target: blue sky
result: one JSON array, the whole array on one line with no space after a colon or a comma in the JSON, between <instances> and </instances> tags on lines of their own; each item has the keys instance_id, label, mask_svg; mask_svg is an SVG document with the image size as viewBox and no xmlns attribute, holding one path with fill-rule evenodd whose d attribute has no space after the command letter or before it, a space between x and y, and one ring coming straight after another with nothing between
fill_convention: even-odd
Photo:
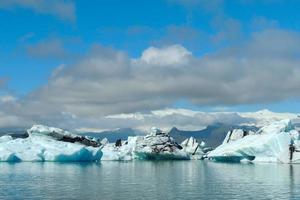
<instances>
[{"instance_id":1,"label":"blue sky","mask_svg":"<svg viewBox=\"0 0 300 200\"><path fill-rule=\"evenodd\" d=\"M167 89L163 91L173 98L171 99L162 93L155 93L157 105L148 107L140 105L141 96L130 100L140 106L132 108L127 105L111 113L104 109L103 113L110 114L144 111L168 107L185 108L208 111L224 110L243 111L253 111L265 108L282 112L300 112L299 93L297 89L297 75L299 67L298 48L293 44L298 44L300 21L300 2L289 0L239 0L235 1L225 0L165 0L145 1L133 0L129 1L113 0L68 1L56 0L52 1L40 0L26 1L17 0L9 1L4 0L0 4L0 95L12 97L23 103L35 96L41 102L41 94L46 96L53 94L58 89L53 86L59 80L52 77L54 72L63 66L63 70L59 74L60 79L66 74L77 80L79 75L74 75L77 67L95 55L104 57L108 55L115 59L117 54L123 54L130 60L144 60L143 55L149 47L158 48L152 52L175 52L175 56L180 52L190 55L187 70L193 71L193 65L209 61L208 65L217 59L221 63L229 61L225 67L215 65L205 70L214 77L205 76L210 80L219 77L225 80L218 84L227 89L217 92L224 96L211 95L212 91L198 91L198 96L188 94L194 87L184 86L185 92L173 93L174 89ZM255 98L250 97L255 90L247 92L239 88L228 90L233 81L237 80L240 67L254 74L255 83L265 80L275 83L285 69L290 70L293 75L289 84L286 80L279 80L283 82L279 90L272 88L272 84L266 84L262 87L254 85L250 88L257 88L260 93ZM105 102L98 108L100 113L103 105L108 103L100 97L94 99L85 99L80 102ZM215 67L222 72L233 68L230 63L237 63L236 69L232 71L227 71L223 74L208 72ZM241 99L227 99L227 95L235 95L234 90L241 91ZM64 102L67 113L73 113L69 102ZM163 49L176 44L185 49L175 47L169 51ZM134 89L127 92L133 94L138 93ZM256 49L251 44L263 45ZM153 59L169 59L167 56ZM264 69L262 75L258 72L260 68ZM146 93L144 98L148 98L151 93ZM172 68L170 74L178 72ZM117 82L122 80L113 75ZM261 75L256 81L255 75ZM203 84L212 84L201 80ZM149 91L158 91L156 87ZM154 66L159 64L155 62L151 61ZM94 67L85 66L87 70ZM83 113L73 112L79 116ZM74 90L70 86L66 86L70 90ZM49 86L46 93L44 88ZM195 64L193 59L198 60ZM112 74L108 73L106 78ZM115 100L111 98L108 102Z\"/></svg>"}]
</instances>

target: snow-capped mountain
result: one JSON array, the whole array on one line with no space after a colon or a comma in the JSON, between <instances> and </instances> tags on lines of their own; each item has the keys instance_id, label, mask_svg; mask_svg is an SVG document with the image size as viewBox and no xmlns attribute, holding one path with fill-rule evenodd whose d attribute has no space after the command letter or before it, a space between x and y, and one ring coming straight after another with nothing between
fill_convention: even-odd
<instances>
[{"instance_id":1,"label":"snow-capped mountain","mask_svg":"<svg viewBox=\"0 0 300 200\"><path fill-rule=\"evenodd\" d=\"M248 118L255 119L255 123L251 124L252 123L247 123L247 125L254 125L260 127L264 126L273 122L276 121L287 119L291 119L292 121L300 119L300 115L299 114L291 113L276 113L266 109L255 112L239 112L238 114L243 117L246 118Z\"/></svg>"},{"instance_id":2,"label":"snow-capped mountain","mask_svg":"<svg viewBox=\"0 0 300 200\"><path fill-rule=\"evenodd\" d=\"M181 130L188 131L198 131L207 127L207 126L219 123L223 124L232 125L252 126L261 127L266 125L274 121L286 119L290 119L294 122L300 119L300 115L293 113L278 113L270 111L266 109L255 112L204 112L192 110L184 109L175 109L165 109L152 111L149 113L136 113L113 115L107 116L106 119L109 119L121 126L128 125L125 127L129 127L140 130L145 131L154 126L160 127L163 131L168 131L175 127Z\"/></svg>"}]
</instances>

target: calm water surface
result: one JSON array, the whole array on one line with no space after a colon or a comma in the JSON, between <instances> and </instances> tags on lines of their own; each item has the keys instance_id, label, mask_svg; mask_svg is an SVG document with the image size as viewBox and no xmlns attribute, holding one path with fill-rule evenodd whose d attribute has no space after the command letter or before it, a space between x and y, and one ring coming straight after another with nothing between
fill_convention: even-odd
<instances>
[{"instance_id":1,"label":"calm water surface","mask_svg":"<svg viewBox=\"0 0 300 200\"><path fill-rule=\"evenodd\" d=\"M0 163L0 199L116 199L120 200L124 199L128 199L132 200L137 199L198 199L300 199L300 165L266 164L234 164L218 163L202 161L162 161L158 162L144 161L136 161L134 162L103 162L100 164L90 163L92 164L68 163L63 164L55 163L17 163L13 164L5 163Z\"/></svg>"}]
</instances>

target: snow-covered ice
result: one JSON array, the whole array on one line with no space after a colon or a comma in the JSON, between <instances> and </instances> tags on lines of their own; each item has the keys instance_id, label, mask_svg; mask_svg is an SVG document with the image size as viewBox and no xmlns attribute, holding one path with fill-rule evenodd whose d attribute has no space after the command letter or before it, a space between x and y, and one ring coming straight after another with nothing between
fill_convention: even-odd
<instances>
[{"instance_id":1,"label":"snow-covered ice","mask_svg":"<svg viewBox=\"0 0 300 200\"><path fill-rule=\"evenodd\" d=\"M195 159L202 159L204 156L217 161L238 161L296 163L300 163L300 144L299 133L293 126L290 120L288 119L271 123L261 128L256 132L247 131L240 129L236 129L228 132L226 137L221 145L206 155L205 146L205 142L198 142L192 137L185 140L179 145L170 135L156 128L152 128L149 135L128 137L127 141L119 141L115 143L111 143L106 139L99 141L95 139L83 136L76 135L64 130L40 125L36 125L27 131L29 137L15 139L8 135L0 137L0 161L16 162L19 161L59 161L57 162L76 161L125 160L170 159L178 159L182 160ZM293 143L295 150L290 160L290 144Z\"/></svg>"},{"instance_id":2,"label":"snow-covered ice","mask_svg":"<svg viewBox=\"0 0 300 200\"><path fill-rule=\"evenodd\" d=\"M40 125L35 125L27 131L29 137L25 138L20 138L14 139L11 136L7 135L0 137L0 161L14 162L23 161L48 161L69 162L109 160L132 160L163 159L174 160L178 159L182 160L193 159L201 159L204 154L201 148L205 146L203 142L199 144L194 138L190 138L183 142L182 146L177 143L170 135L156 128L152 128L149 134L144 136L136 136L130 137L125 141L121 141L116 143L110 143L106 138L100 141L88 137L76 135L62 129Z\"/></svg>"},{"instance_id":3,"label":"snow-covered ice","mask_svg":"<svg viewBox=\"0 0 300 200\"><path fill-rule=\"evenodd\" d=\"M181 145L177 144L173 138L169 136L169 134L162 131L156 128L152 128L149 134L145 136L140 136L128 137L128 140L123 142L121 146L116 146L115 144L109 143L106 144L103 149L103 155L102 160L131 160L135 159L140 160L154 160L152 159L161 160L184 160L191 159L191 155L195 152L194 159L200 158L202 154L201 149L197 150L197 146L202 147L194 139L191 144L189 141L183 149Z\"/></svg>"},{"instance_id":4,"label":"snow-covered ice","mask_svg":"<svg viewBox=\"0 0 300 200\"><path fill-rule=\"evenodd\" d=\"M299 134L293 127L290 120L283 120L275 122L263 127L255 133L246 134L241 130L234 130L231 138L228 133L227 135L222 145L221 145L214 150L208 154L208 157L217 161L236 161L247 160L255 162L273 162L290 163L288 162L296 163L300 163L300 153L295 151L293 154L292 160L290 160L290 153L289 146L291 142L294 143L296 150L300 149Z\"/></svg>"},{"instance_id":5,"label":"snow-covered ice","mask_svg":"<svg viewBox=\"0 0 300 200\"><path fill-rule=\"evenodd\" d=\"M175 140L166 133L154 127L151 130L150 134L138 139L136 143L136 145L133 152L135 158L138 159L171 159L178 160L176 159L182 160L189 159L189 156L187 152L183 151L181 146L175 142Z\"/></svg>"},{"instance_id":6,"label":"snow-covered ice","mask_svg":"<svg viewBox=\"0 0 300 200\"><path fill-rule=\"evenodd\" d=\"M101 147L87 146L83 144L75 142L74 143L70 142L59 141L58 136L62 138L68 136L72 137L77 136L72 134L61 129L53 128L39 125L33 127L27 131L30 137L24 138L20 138L14 139L10 136L4 136L0 137L0 161L14 162L23 161L46 161L69 162L98 161L100 160L102 156ZM52 136L54 132L55 137Z\"/></svg>"},{"instance_id":7,"label":"snow-covered ice","mask_svg":"<svg viewBox=\"0 0 300 200\"><path fill-rule=\"evenodd\" d=\"M238 140L246 136L247 135L251 135L255 134L254 132L250 131L246 131L242 129L234 129L230 131L229 130L222 144L226 144L227 143Z\"/></svg>"},{"instance_id":8,"label":"snow-covered ice","mask_svg":"<svg viewBox=\"0 0 300 200\"><path fill-rule=\"evenodd\" d=\"M191 137L182 142L181 145L184 151L188 153L190 157L190 159L197 160L202 159L202 158L204 155L205 154L202 149L205 147L205 143L203 141L200 143L198 143L198 142L195 138Z\"/></svg>"},{"instance_id":9,"label":"snow-covered ice","mask_svg":"<svg viewBox=\"0 0 300 200\"><path fill-rule=\"evenodd\" d=\"M136 142L139 138L139 136L136 136L132 137L128 137L128 140L123 142L121 146L116 146L115 143L110 143L106 142L106 143L102 150L103 154L103 156L101 160L121 161L126 161L133 160L133 150L136 144Z\"/></svg>"},{"instance_id":10,"label":"snow-covered ice","mask_svg":"<svg viewBox=\"0 0 300 200\"><path fill-rule=\"evenodd\" d=\"M0 138L0 144L6 142L13 140L13 137L9 135L5 135L1 137Z\"/></svg>"}]
</instances>

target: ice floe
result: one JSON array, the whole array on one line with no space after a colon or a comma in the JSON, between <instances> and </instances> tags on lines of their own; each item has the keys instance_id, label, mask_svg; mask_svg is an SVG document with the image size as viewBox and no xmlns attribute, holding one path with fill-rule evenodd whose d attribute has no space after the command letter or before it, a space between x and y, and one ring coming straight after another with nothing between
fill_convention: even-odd
<instances>
[{"instance_id":1,"label":"ice floe","mask_svg":"<svg viewBox=\"0 0 300 200\"><path fill-rule=\"evenodd\" d=\"M194 138L190 138L185 141L180 145L167 133L164 132L157 128L153 127L148 135L142 136L138 136L128 137L128 141L123 141L120 145L118 141L115 143L106 143L103 149L103 155L102 160L160 160L181 160L198 159L202 159L204 153L201 149L205 146L205 142L198 143Z\"/></svg>"},{"instance_id":2,"label":"ice floe","mask_svg":"<svg viewBox=\"0 0 300 200\"><path fill-rule=\"evenodd\" d=\"M297 149L300 149L299 134L294 128L291 123L289 119L275 122L261 128L255 133L248 133L242 130L234 130L228 133L222 145L219 146L214 150L208 154L208 158L218 161L237 161L246 160L254 162L267 162L296 163L300 163L300 154ZM291 150L291 146L293 147L292 152Z\"/></svg>"},{"instance_id":3,"label":"ice floe","mask_svg":"<svg viewBox=\"0 0 300 200\"><path fill-rule=\"evenodd\" d=\"M100 145L95 145L94 141L88 139L84 137L74 135L68 132L61 129L54 128L40 125L36 125L27 131L29 135L27 138L20 138L14 139L10 136L4 136L0 137L0 161L12 162L25 161L40 161L73 162L94 161L98 161L102 158L102 154Z\"/></svg>"},{"instance_id":4,"label":"ice floe","mask_svg":"<svg viewBox=\"0 0 300 200\"><path fill-rule=\"evenodd\" d=\"M205 148L205 143L203 141L200 143L198 143L198 142L195 138L191 137L182 142L181 145L184 151L188 153L190 157L190 159L197 160L202 159L205 154L203 150L204 146Z\"/></svg>"}]
</instances>

